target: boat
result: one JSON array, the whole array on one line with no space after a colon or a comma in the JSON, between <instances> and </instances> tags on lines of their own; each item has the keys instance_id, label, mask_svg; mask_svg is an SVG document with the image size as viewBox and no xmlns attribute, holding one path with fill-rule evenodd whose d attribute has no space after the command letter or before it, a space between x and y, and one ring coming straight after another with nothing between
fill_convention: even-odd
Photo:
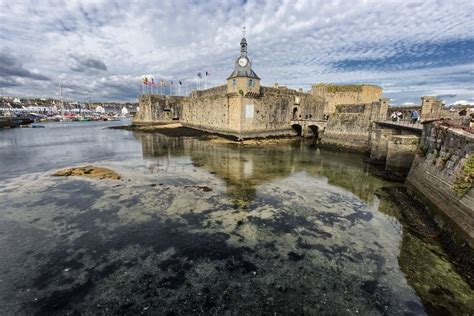
<instances>
[{"instance_id":1,"label":"boat","mask_svg":"<svg viewBox=\"0 0 474 316\"><path fill-rule=\"evenodd\" d=\"M12 128L17 127L21 125L21 120L16 119L15 117L7 116L0 116L0 128Z\"/></svg>"}]
</instances>

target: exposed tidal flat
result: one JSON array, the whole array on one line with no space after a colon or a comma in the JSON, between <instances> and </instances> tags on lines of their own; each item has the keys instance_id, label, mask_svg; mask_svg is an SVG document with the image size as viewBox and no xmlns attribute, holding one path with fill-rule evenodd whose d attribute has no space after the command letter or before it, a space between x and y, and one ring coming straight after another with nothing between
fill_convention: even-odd
<instances>
[{"instance_id":1,"label":"exposed tidal flat","mask_svg":"<svg viewBox=\"0 0 474 316\"><path fill-rule=\"evenodd\" d=\"M405 228L399 207L380 188L401 185L376 178L361 155L318 149L300 141L260 146L242 146L188 137L171 137L160 134L108 129L115 122L65 123L48 124L44 129L0 130L0 314L136 314L145 313L165 315L197 314L236 315L275 314L339 314L388 315L437 313L468 314L474 310L473 290L456 271L448 256L436 242L423 239ZM95 166L110 169L120 175L120 179L99 179L80 176L54 177L54 173L65 168Z\"/></svg>"}]
</instances>

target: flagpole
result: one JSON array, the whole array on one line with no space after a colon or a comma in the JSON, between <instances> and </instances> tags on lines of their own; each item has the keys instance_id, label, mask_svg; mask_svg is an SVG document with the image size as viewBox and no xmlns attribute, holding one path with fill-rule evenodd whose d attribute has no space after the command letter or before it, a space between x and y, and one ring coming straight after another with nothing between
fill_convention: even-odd
<instances>
[{"instance_id":1,"label":"flagpole","mask_svg":"<svg viewBox=\"0 0 474 316\"><path fill-rule=\"evenodd\" d=\"M185 83L185 96L187 96L187 80Z\"/></svg>"},{"instance_id":2,"label":"flagpole","mask_svg":"<svg viewBox=\"0 0 474 316\"><path fill-rule=\"evenodd\" d=\"M180 89L181 85L178 81L179 86L178 84L178 96L181 96Z\"/></svg>"},{"instance_id":3,"label":"flagpole","mask_svg":"<svg viewBox=\"0 0 474 316\"><path fill-rule=\"evenodd\" d=\"M205 83L205 88L204 88L206 91L207 87L207 72L206 70L205 77L205 81L204 79Z\"/></svg>"}]
</instances>

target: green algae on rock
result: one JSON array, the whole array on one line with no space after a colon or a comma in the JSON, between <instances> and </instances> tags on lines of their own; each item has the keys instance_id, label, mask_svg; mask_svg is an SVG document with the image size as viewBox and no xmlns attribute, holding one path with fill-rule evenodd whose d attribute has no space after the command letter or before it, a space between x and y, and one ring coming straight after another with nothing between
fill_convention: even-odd
<instances>
[{"instance_id":1,"label":"green algae on rock","mask_svg":"<svg viewBox=\"0 0 474 316\"><path fill-rule=\"evenodd\" d=\"M113 170L106 168L89 165L87 166L70 168L61 170L54 173L53 176L66 176L64 177L73 176L82 176L90 178L99 179L121 180L121 176Z\"/></svg>"}]
</instances>

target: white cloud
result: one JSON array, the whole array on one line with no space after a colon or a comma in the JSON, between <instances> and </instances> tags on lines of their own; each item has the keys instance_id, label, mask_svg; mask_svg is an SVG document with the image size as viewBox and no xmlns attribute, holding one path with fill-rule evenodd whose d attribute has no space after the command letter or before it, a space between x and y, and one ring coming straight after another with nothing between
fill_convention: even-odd
<instances>
[{"instance_id":1,"label":"white cloud","mask_svg":"<svg viewBox=\"0 0 474 316\"><path fill-rule=\"evenodd\" d=\"M453 101L453 105L469 105L472 103L466 100L458 100L454 102Z\"/></svg>"},{"instance_id":2,"label":"white cloud","mask_svg":"<svg viewBox=\"0 0 474 316\"><path fill-rule=\"evenodd\" d=\"M20 1L0 1L0 47L13 52L26 71L41 74L52 79L48 82L18 78L10 81L7 90L11 93L53 95L59 79L72 84L66 93L70 98L117 99L127 100L136 98L140 88L138 79L146 73L158 78L170 78L193 81L198 71L209 70L212 75L210 84L222 84L231 71L238 52L244 13L246 17L249 52L255 70L266 85L276 82L306 89L314 82L369 82L383 85L389 97L394 97L401 102L411 102L424 94L457 94L461 98L470 98L474 96L472 79L466 82L466 74L453 77L453 73L467 70L474 71L473 65L464 63L440 67L434 65L430 55L437 52L436 47L422 48L422 43L441 44L447 41L472 40L474 25L472 1L434 1L412 2L354 1L349 5L345 2L313 1L269 1L251 0L241 6L241 1L209 2L179 0L154 2L146 1L41 1ZM383 67L356 71L333 66L346 60L374 60L393 58L408 52L419 59L412 65L415 69L398 68L397 63L389 71ZM118 87L112 89L104 84L113 82L118 77L121 85L128 84L121 93Z\"/></svg>"}]
</instances>

